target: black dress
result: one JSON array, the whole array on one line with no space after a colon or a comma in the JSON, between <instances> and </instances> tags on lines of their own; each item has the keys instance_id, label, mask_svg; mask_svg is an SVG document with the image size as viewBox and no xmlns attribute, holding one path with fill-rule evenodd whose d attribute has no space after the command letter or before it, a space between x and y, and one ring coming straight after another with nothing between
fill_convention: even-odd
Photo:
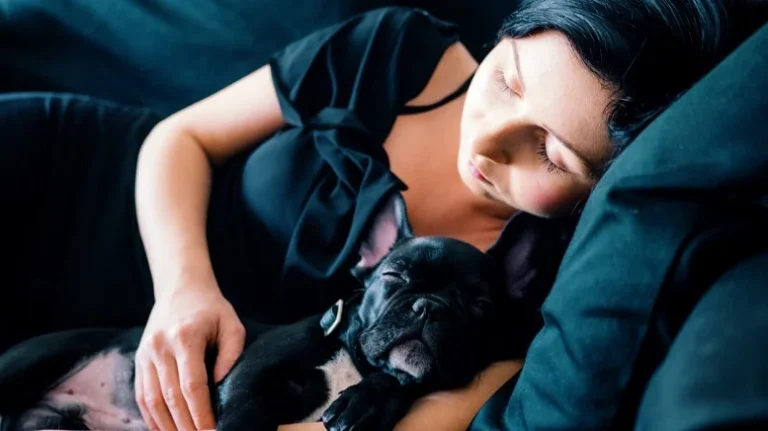
<instances>
[{"instance_id":1,"label":"black dress","mask_svg":"<svg viewBox=\"0 0 768 431\"><path fill-rule=\"evenodd\" d=\"M403 105L422 91L447 47L459 40L458 28L416 9L387 8L365 13L301 39L272 56L270 63L286 127L254 149L214 169L208 217L208 241L216 277L225 295L241 313L273 320L290 320L308 312L322 309L353 287L348 270L355 260L357 242L369 219L389 192L406 187L390 170L382 145L399 113L411 113ZM60 94L13 94L0 96L0 183L4 188L0 224L7 254L1 262L5 277L0 282L0 352L11 342L45 331L75 327L144 324L153 303L151 279L136 222L134 192L137 154L142 141L159 118L150 112L80 96ZM446 100L467 89L465 84Z\"/></svg>"}]
</instances>

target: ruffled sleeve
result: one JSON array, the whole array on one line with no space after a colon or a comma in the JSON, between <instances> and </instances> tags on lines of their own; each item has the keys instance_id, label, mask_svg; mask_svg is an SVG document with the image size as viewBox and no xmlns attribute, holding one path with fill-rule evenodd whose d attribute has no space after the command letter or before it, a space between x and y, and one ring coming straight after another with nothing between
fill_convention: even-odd
<instances>
[{"instance_id":1,"label":"ruffled sleeve","mask_svg":"<svg viewBox=\"0 0 768 431\"><path fill-rule=\"evenodd\" d=\"M355 16L343 22L311 34L291 44L275 54L270 61L273 79L285 120L290 126L323 128L345 126L361 129L383 140L391 128L397 113L406 102L419 94L426 85L446 48L459 40L458 28L454 24L442 21L422 10L402 7L387 7Z\"/></svg>"}]
</instances>

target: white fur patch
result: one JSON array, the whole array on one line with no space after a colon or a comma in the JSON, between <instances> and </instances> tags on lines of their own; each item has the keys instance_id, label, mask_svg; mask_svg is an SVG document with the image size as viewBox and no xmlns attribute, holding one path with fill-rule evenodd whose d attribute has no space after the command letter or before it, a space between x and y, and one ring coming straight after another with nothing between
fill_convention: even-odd
<instances>
[{"instance_id":1,"label":"white fur patch","mask_svg":"<svg viewBox=\"0 0 768 431\"><path fill-rule=\"evenodd\" d=\"M46 395L43 404L47 404L57 409L66 408L70 406L79 406L83 409L82 419L90 429L113 430L147 430L134 401L132 391L132 360L115 351L111 351L89 359L87 364L67 378ZM34 408L22 415L22 424L37 413Z\"/></svg>"},{"instance_id":2,"label":"white fur patch","mask_svg":"<svg viewBox=\"0 0 768 431\"><path fill-rule=\"evenodd\" d=\"M346 350L342 349L334 355L331 360L317 368L324 372L327 385L329 398L326 403L321 406L301 422L317 422L325 411L339 396L342 391L360 382L362 378L359 372L356 368L350 356Z\"/></svg>"}]
</instances>

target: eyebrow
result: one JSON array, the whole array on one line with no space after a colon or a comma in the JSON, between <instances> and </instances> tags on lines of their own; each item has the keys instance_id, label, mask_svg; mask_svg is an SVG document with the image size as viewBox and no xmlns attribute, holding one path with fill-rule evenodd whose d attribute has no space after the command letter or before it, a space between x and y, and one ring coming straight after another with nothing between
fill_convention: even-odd
<instances>
[{"instance_id":1,"label":"eyebrow","mask_svg":"<svg viewBox=\"0 0 768 431\"><path fill-rule=\"evenodd\" d=\"M592 179L597 178L597 174L599 170L596 165L578 151L574 145L553 130L545 125L543 126L554 136L580 160L587 172L588 177ZM514 38L510 38L515 64L517 74L523 93L525 93L525 84L522 75L517 46Z\"/></svg>"}]
</instances>

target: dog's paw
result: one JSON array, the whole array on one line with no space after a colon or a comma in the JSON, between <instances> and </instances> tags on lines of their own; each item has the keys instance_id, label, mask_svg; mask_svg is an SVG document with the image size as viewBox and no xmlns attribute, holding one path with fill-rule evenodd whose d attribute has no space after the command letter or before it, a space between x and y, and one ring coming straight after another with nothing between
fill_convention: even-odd
<instances>
[{"instance_id":1,"label":"dog's paw","mask_svg":"<svg viewBox=\"0 0 768 431\"><path fill-rule=\"evenodd\" d=\"M363 382L344 390L322 415L322 421L328 431L391 431L408 410L410 402L402 398L390 387L381 387Z\"/></svg>"}]
</instances>

